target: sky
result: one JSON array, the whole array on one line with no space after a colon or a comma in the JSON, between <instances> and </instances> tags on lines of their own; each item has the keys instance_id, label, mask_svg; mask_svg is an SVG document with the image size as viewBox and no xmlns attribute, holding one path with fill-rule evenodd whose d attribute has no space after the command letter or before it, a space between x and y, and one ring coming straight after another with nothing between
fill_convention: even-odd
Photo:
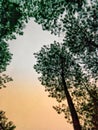
<instances>
[{"instance_id":1,"label":"sky","mask_svg":"<svg viewBox=\"0 0 98 130\"><path fill-rule=\"evenodd\" d=\"M7 74L13 78L13 82L8 83L6 88L1 89L0 92L0 106L1 110L5 111L9 121L13 121L16 126L16 130L73 130L73 129L72 125L68 124L66 120L64 119L64 115L59 115L52 107L57 104L56 100L48 97L48 93L44 91L44 86L42 86L38 80L38 75L33 68L33 66L36 62L35 57L34 59L33 53L38 52L41 48L43 45L53 43L54 40L61 41L62 38L52 35L48 32L47 31L43 31L40 25L37 24L32 20L31 19L24 30L24 35L22 36L17 36L16 40L9 41L10 52L14 55L10 64L7 68L7 70L6 74Z\"/></svg>"}]
</instances>

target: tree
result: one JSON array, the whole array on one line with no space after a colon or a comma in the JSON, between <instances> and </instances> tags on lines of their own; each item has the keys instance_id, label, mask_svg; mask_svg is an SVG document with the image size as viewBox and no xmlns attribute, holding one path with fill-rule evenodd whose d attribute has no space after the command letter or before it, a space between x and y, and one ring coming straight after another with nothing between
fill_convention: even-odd
<instances>
[{"instance_id":1,"label":"tree","mask_svg":"<svg viewBox=\"0 0 98 130\"><path fill-rule=\"evenodd\" d=\"M98 121L97 123L98 117L98 91L96 83L98 80L98 43L98 7L98 3L97 1L93 1L91 4L82 9L82 11L77 14L77 17L73 14L70 15L66 14L64 19L62 21L64 22L62 23L65 30L65 35L66 35L64 39L65 45L65 46L69 48L69 51L73 53L73 55L77 56L83 66L83 68L88 76L88 80L91 81L93 78L94 82L93 87L91 88L87 87L86 90L88 93L90 95L93 106L94 114L90 115L92 116L92 124L94 125L94 129L97 130L98 128Z\"/></svg>"},{"instance_id":2,"label":"tree","mask_svg":"<svg viewBox=\"0 0 98 130\"><path fill-rule=\"evenodd\" d=\"M49 45L51 46L46 46L42 47L39 53L35 53L35 57L37 58L37 63L34 67L37 72L41 74L40 78L39 79L44 87L45 85L45 90L49 92L49 97L53 97L57 99L57 101L62 105L58 106L54 106L54 109L57 110L58 113L64 112L65 116L69 121L70 123L73 122L70 117L70 111L71 111L69 103L69 109L66 105L66 103L64 104L65 96L65 94L67 99L66 90L64 88L68 89L68 92L70 92L72 98L72 102L74 102L75 108L78 114L80 122L81 122L82 129L86 129L93 128L97 130L97 124L96 120L98 117L97 113L98 107L98 98L97 100L98 94L96 88L95 83L90 83L88 79L89 79L88 75L83 72L81 65L80 66L78 61L77 63L77 58L73 56L65 46L66 45L64 45L54 42L54 44ZM65 84L65 88L64 86ZM95 120L94 118L95 116Z\"/></svg>"},{"instance_id":3,"label":"tree","mask_svg":"<svg viewBox=\"0 0 98 130\"><path fill-rule=\"evenodd\" d=\"M48 90L51 96L57 98L57 100L64 100L66 96L66 98L68 103L72 118L73 124L75 130L80 130L81 128L77 114L73 103L72 99L68 90L68 88L72 87L73 85L77 83L79 84L79 78L77 78L77 76L81 77L79 71L81 71L81 69L77 63L76 64L72 56L63 46L58 43L54 42L56 43L50 45L50 48L49 46L45 46L42 48L41 49L39 53L35 53L35 57L37 58L37 63L34 67L37 72L40 73L41 73L41 77L39 79L44 87L45 85L46 90ZM70 85L68 84L69 82L70 84Z\"/></svg>"},{"instance_id":4,"label":"tree","mask_svg":"<svg viewBox=\"0 0 98 130\"><path fill-rule=\"evenodd\" d=\"M31 17L33 16L36 22L42 25L43 29L46 30L50 31L55 34L60 35L63 33L66 46L70 49L71 52L80 56L80 60L82 58L83 61L85 65L86 70L89 69L89 73L93 73L92 74L94 78L98 73L98 49L98 1L96 0L89 0L82 1L81 8L79 9L77 1L71 0L73 1L60 0L50 1L52 0L45 1L47 0L43 0L37 1L37 0L33 2L33 7L35 7L32 13Z\"/></svg>"},{"instance_id":5,"label":"tree","mask_svg":"<svg viewBox=\"0 0 98 130\"><path fill-rule=\"evenodd\" d=\"M28 19L31 17L35 18L35 21L40 24L42 24L43 29L51 31L51 33L57 34L61 35L62 31L64 35L64 43L63 45L66 53L66 47L68 51L69 50L71 56L76 57L77 57L77 62L79 62L78 67L82 65L82 70L86 72L87 81L85 82L90 82L93 78L94 82L94 85L86 85L84 90L85 96L87 92L91 96L91 100L89 100L89 95L86 100L90 103L88 109L92 105L93 110L94 108L94 115L89 116L91 120L92 116L95 123L94 125L98 130L98 125L96 121L97 119L98 121L98 100L97 95L98 93L96 85L96 81L98 80L98 61L98 31L98 27L97 29L98 21L98 1L96 0L89 0L89 4L87 0L58 0L54 0L54 1L50 0L46 1L47 0L42 0L38 1L38 0L33 1L29 0L30 1L23 0L22 2L18 0L10 0L6 2L7 1L3 0L0 3L1 8L0 9L1 20L0 23L0 41L11 39L15 38L15 33L19 34L23 34L22 30L24 27L24 22L29 20ZM75 99L79 93L79 89L77 95L75 92ZM0 82L5 82L5 80L2 80L3 79L2 77ZM79 81L79 75L76 80ZM59 98L61 97L57 96L58 100L61 99ZM13 17L15 17L15 21L13 21ZM14 15L13 16L12 9L14 13ZM60 59L65 59L65 57L64 57ZM56 96L57 94L58 96L57 92L56 90ZM62 93L60 96L62 97ZM81 98L84 96L83 94ZM83 110L85 111L85 107ZM80 75L82 74L81 72ZM75 86L76 88L76 83Z\"/></svg>"},{"instance_id":6,"label":"tree","mask_svg":"<svg viewBox=\"0 0 98 130\"><path fill-rule=\"evenodd\" d=\"M94 80L94 88L93 85L89 85L93 87L92 88L87 85L89 87L85 87L86 92L91 96L92 100L92 106L94 110L96 117L94 116L92 115L94 122L96 122L96 124L94 124L96 130L98 129L98 125L96 121L97 119L98 121L98 111L97 113L98 107L98 97L97 99L98 90L96 86L96 82L98 81L98 37L98 1L95 0L85 1L85 4L82 4L80 10L75 2L71 3L72 5L73 6L68 6L70 5L70 1L69 4L64 1L48 1L48 2L41 0L43 1L37 2L36 0L36 5L34 6L37 6L36 11L33 15L35 18L36 22L39 22L37 23L42 24L43 29L51 31L51 33L58 34L59 34L61 35L62 31L64 35L64 39L63 41L66 49L67 47L69 51L74 57L77 57L77 63L78 61L80 66L81 65L83 70L87 76L86 75L88 83L89 82L92 80Z\"/></svg>"},{"instance_id":7,"label":"tree","mask_svg":"<svg viewBox=\"0 0 98 130\"><path fill-rule=\"evenodd\" d=\"M0 18L1 16L0 23L0 41L6 39L4 40L9 40L16 39L16 38L15 34L19 34L22 35L23 33L23 31L22 31L25 26L24 24L26 20L25 11L24 13L20 4L16 2L17 3L13 2L12 2L9 0L5 1L7 0L1 0L0 3Z\"/></svg>"},{"instance_id":8,"label":"tree","mask_svg":"<svg viewBox=\"0 0 98 130\"><path fill-rule=\"evenodd\" d=\"M98 25L98 2L92 2L91 5L89 5L82 9L82 11L77 14L77 17L73 14L70 15L68 14L65 15L64 19L62 19L63 29L65 30L65 34L64 41L66 45L74 55L76 55L82 60L82 64L85 64L85 68L92 77L93 78L97 79L98 77L98 58Z\"/></svg>"},{"instance_id":9,"label":"tree","mask_svg":"<svg viewBox=\"0 0 98 130\"><path fill-rule=\"evenodd\" d=\"M82 127L82 130L92 129L97 130L96 125L97 127L97 117L98 119L97 115L98 117L97 113L98 109L97 107L98 105L95 105L96 101L98 103L97 101L98 99L97 100L93 100L92 97L92 95L91 97L87 91L86 92L85 86L81 85L78 85L78 87L74 86L72 87L74 88L69 89L74 103L76 110L78 114L79 119ZM58 101L58 105L52 107L57 111L58 114L64 113L65 118L67 119L68 123L72 123L72 122L69 109L67 105L66 104L62 99L59 103ZM97 89L94 90L94 88L92 89L92 87L95 87L93 86L91 86L86 83L86 86L90 87L88 88L93 90L89 92L92 92L93 95L95 95L95 97L98 97L98 92L97 95L95 90ZM57 93L56 91L55 93Z\"/></svg>"},{"instance_id":10,"label":"tree","mask_svg":"<svg viewBox=\"0 0 98 130\"><path fill-rule=\"evenodd\" d=\"M13 123L12 121L7 122L8 119L6 118L5 113L4 111L0 111L0 130L14 130L16 127Z\"/></svg>"},{"instance_id":11,"label":"tree","mask_svg":"<svg viewBox=\"0 0 98 130\"><path fill-rule=\"evenodd\" d=\"M5 84L7 82L12 81L12 78L8 76L5 74L2 73L5 71L6 71L7 64L8 66L12 58L12 55L9 51L8 44L6 42L2 41L0 43L0 88L5 87L6 87Z\"/></svg>"}]
</instances>

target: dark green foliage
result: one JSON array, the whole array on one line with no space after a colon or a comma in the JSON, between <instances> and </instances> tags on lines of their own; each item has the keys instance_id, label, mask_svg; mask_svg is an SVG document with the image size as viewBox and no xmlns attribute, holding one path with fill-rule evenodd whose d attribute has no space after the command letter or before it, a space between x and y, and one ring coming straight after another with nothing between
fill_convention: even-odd
<instances>
[{"instance_id":1,"label":"dark green foliage","mask_svg":"<svg viewBox=\"0 0 98 130\"><path fill-rule=\"evenodd\" d=\"M81 124L83 129L94 128L94 126L96 126L93 121L97 119L98 118L98 114L94 120L94 115L96 115L96 109L98 105L98 101L95 105L94 103L96 99L97 102L98 100L97 96L98 97L97 89L95 85L95 81L92 85L92 81L90 84L90 81L91 77L85 73L85 69L83 69L83 68L80 61L79 60L75 55L72 55L69 50L65 45L66 44L61 44L54 42L54 44L50 44L50 46L46 46L42 47L39 53L35 53L35 57L37 58L37 62L35 66L34 67L37 72L41 74L40 78L39 79L44 87L45 85L45 90L49 92L49 97L57 98L56 99L57 101L63 105L54 107L57 112L59 113L64 112L65 116L69 121L70 122L72 122L69 109L64 103L66 96L64 92L61 75L61 60L63 56L64 66L64 70L63 70L65 77L65 79L68 89L69 90L73 100L76 109L80 119ZM95 93L95 97L94 95Z\"/></svg>"},{"instance_id":2,"label":"dark green foliage","mask_svg":"<svg viewBox=\"0 0 98 130\"><path fill-rule=\"evenodd\" d=\"M82 70L80 65L79 65L75 59L68 50L69 49L66 49L64 45L54 42L54 44L49 45L51 46L46 46L42 47L40 52L39 53L35 53L35 57L37 58L37 63L34 67L38 73L42 74L41 75L39 79L44 87L45 85L45 90L49 92L49 96L55 98L59 103L64 101L67 97L68 98L66 94L65 93L64 85L62 79L62 59L63 61L63 74L65 82L66 82L67 88L70 92L70 94L74 86L77 88L81 86L83 81L84 74L82 74ZM71 111L72 107L71 109L69 105L69 108ZM60 113L60 111L57 112Z\"/></svg>"},{"instance_id":3,"label":"dark green foliage","mask_svg":"<svg viewBox=\"0 0 98 130\"><path fill-rule=\"evenodd\" d=\"M65 39L64 37L65 46L68 47L73 54L78 56L82 61L82 64L84 64L86 69L93 78L97 78L98 76L98 2L96 1L97 2L92 2L92 5L89 5L85 7L78 13L77 12L77 16L73 14L67 14L63 17L65 18L61 20L63 25L62 29L66 30L65 31Z\"/></svg>"},{"instance_id":4,"label":"dark green foliage","mask_svg":"<svg viewBox=\"0 0 98 130\"><path fill-rule=\"evenodd\" d=\"M5 87L5 83L10 82L8 81L12 81L12 78L6 75L7 74L2 74L2 72L6 71L6 69L10 62L12 57L12 55L9 50L8 45L5 41L9 40L16 39L15 33L16 35L16 33L22 35L23 35L22 28L23 30L25 18L23 17L23 13L19 4L20 3L15 3L8 1L10 0L5 1L7 0L1 0L0 3L0 88Z\"/></svg>"},{"instance_id":5,"label":"dark green foliage","mask_svg":"<svg viewBox=\"0 0 98 130\"><path fill-rule=\"evenodd\" d=\"M37 63L34 67L38 73L41 73L42 75L40 79L43 85L45 85L51 87L53 86L58 87L58 90L61 84L62 86L61 79L61 61L62 57L61 59L62 55L64 59L64 67L65 65L64 69L65 79L70 85L67 86L73 86L73 84L80 84L80 80L82 76L80 72L81 72L81 67L75 62L75 58L68 52L64 46L59 44L59 43L54 42L54 44L49 45L51 46L46 46L42 47L40 52L39 53L35 53L35 57L37 58Z\"/></svg>"},{"instance_id":6,"label":"dark green foliage","mask_svg":"<svg viewBox=\"0 0 98 130\"><path fill-rule=\"evenodd\" d=\"M10 62L12 57L12 54L10 52L8 47L9 47L7 43L3 41L1 41L0 44L0 88L5 87L6 87L5 84L6 83L13 80L12 79L12 78L4 74L1 73L7 70L6 69Z\"/></svg>"},{"instance_id":7,"label":"dark green foliage","mask_svg":"<svg viewBox=\"0 0 98 130\"><path fill-rule=\"evenodd\" d=\"M93 99L90 95L86 89L84 85L80 86L77 87L79 88L74 87L71 89L70 90L70 91L74 104L79 117L80 122L82 126L82 129L85 130L90 129L88 128L92 129L95 128L95 130L98 130L93 126L96 126L94 122L98 120L96 120L98 117L95 119L94 118L95 115L98 116L96 113L96 110ZM63 113L65 117L69 123L73 123L72 122L69 109L68 106L63 102L65 101L61 101L59 104L59 105L53 107L59 114L62 113ZM91 86L87 84L85 85L90 88L88 89L92 91L89 91L93 94L94 92L96 99L95 98L96 102L98 100L97 96L98 98L98 92L96 95L96 90L94 90L93 85ZM98 105L98 101L96 106L97 107ZM90 89L93 88L92 90ZM97 109L98 111L98 108Z\"/></svg>"},{"instance_id":8,"label":"dark green foliage","mask_svg":"<svg viewBox=\"0 0 98 130\"><path fill-rule=\"evenodd\" d=\"M11 81L13 81L13 79L7 75L6 74L2 74L1 72L0 77L0 90L3 86L5 89L6 85L5 84Z\"/></svg>"},{"instance_id":9,"label":"dark green foliage","mask_svg":"<svg viewBox=\"0 0 98 130\"><path fill-rule=\"evenodd\" d=\"M5 112L4 111L0 111L0 130L15 130L16 126L14 125L12 121L8 121L10 122L6 121L9 119L7 117L6 119Z\"/></svg>"},{"instance_id":10,"label":"dark green foliage","mask_svg":"<svg viewBox=\"0 0 98 130\"><path fill-rule=\"evenodd\" d=\"M32 15L35 19L36 22L40 24L42 24L43 29L46 30L51 30L51 32L55 32L53 33L57 34L57 30L59 30L57 28L60 16L61 17L62 17L64 12L66 11L70 12L69 11L75 12L76 9L77 11L81 9L82 6L85 2L85 0L47 0L49 1L45 0L41 0L39 1L34 1L33 4L34 9L31 10L33 10Z\"/></svg>"},{"instance_id":11,"label":"dark green foliage","mask_svg":"<svg viewBox=\"0 0 98 130\"><path fill-rule=\"evenodd\" d=\"M9 50L8 45L6 42L2 41L0 43L0 73L6 70L7 64L8 66L11 60L12 56L12 55Z\"/></svg>"},{"instance_id":12,"label":"dark green foliage","mask_svg":"<svg viewBox=\"0 0 98 130\"><path fill-rule=\"evenodd\" d=\"M16 39L15 34L16 33L20 34L24 26L23 18L22 14L23 16L23 12L22 12L20 7L19 4L10 2L7 0L8 1L4 0L1 0L0 3L0 41L4 39L8 40L9 39Z\"/></svg>"},{"instance_id":13,"label":"dark green foliage","mask_svg":"<svg viewBox=\"0 0 98 130\"><path fill-rule=\"evenodd\" d=\"M70 0L72 1L66 0L53 0L55 1L50 0L46 1L47 0L41 0L39 1L34 1L33 4L32 13L31 18L32 16L34 17L36 22L42 25L43 29L51 31L51 33L53 33L59 35L64 35L64 40L65 44L70 50L74 55L79 55L77 56L81 59L82 57L82 64L85 64L85 67L89 74L93 76L92 77L96 78L98 77L97 73L98 74L98 50L98 1L96 0L77 0ZM79 7L79 2L81 5L81 7Z\"/></svg>"}]
</instances>

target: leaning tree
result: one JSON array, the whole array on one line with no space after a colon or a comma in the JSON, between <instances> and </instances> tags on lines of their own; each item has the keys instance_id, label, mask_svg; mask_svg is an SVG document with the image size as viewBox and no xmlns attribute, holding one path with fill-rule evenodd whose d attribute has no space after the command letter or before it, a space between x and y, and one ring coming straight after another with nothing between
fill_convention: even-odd
<instances>
[{"instance_id":1,"label":"leaning tree","mask_svg":"<svg viewBox=\"0 0 98 130\"><path fill-rule=\"evenodd\" d=\"M59 113L64 112L65 116L71 124L72 121L75 129L81 129L76 127L75 124L77 124L79 125L79 123L80 122L76 123L76 121L78 117L78 122L80 120L81 125L82 129L95 128L93 127L96 126L95 122L93 122L97 119L96 112L97 112L95 108L98 106L95 104L95 100L98 95L98 93L96 93L96 89L95 84L90 83L88 76L83 69L83 68L77 57L72 55L69 50L70 49L66 48L64 44L61 44L54 42L54 44L49 45L51 46L46 46L42 47L39 53L35 53L35 57L37 58L37 62L35 66L34 67L38 73L42 74L41 75L39 79L44 87L45 85L45 90L49 92L49 96L52 97L56 98L60 105L58 106L54 106L54 109ZM66 97L68 103L68 107L67 108L66 103L64 103L65 97ZM71 121L70 115L72 116L72 120ZM95 96L93 98L93 96L95 92ZM93 117L96 116L95 118ZM70 113L71 111L71 115ZM78 112L78 116L77 115Z\"/></svg>"},{"instance_id":2,"label":"leaning tree","mask_svg":"<svg viewBox=\"0 0 98 130\"><path fill-rule=\"evenodd\" d=\"M75 59L68 50L69 49L66 49L64 45L54 42L54 44L49 45L51 46L46 46L42 47L39 53L35 53L35 57L37 58L37 62L35 66L34 67L38 73L42 74L41 75L39 79L44 87L45 85L45 90L49 92L49 96L54 97L56 98L58 102L60 102L64 100L65 98L66 97L68 104L70 112L71 112L72 120L74 127L75 130L77 129L81 129L81 128L75 107L74 108L73 100L72 100L74 96L72 95L76 95L75 90L76 92L76 88L78 88L77 91L78 95L80 90L80 94L85 95L85 93L82 93L83 87L81 90L80 87L82 84L84 77L83 73L82 75L82 70L80 65L77 63ZM71 92L72 98L70 95ZM88 104L84 104L85 106ZM89 101L87 100L86 100L87 102ZM79 104L80 103L76 104L79 105ZM85 82L86 84L86 81ZM79 99L79 96L78 97Z\"/></svg>"},{"instance_id":3,"label":"leaning tree","mask_svg":"<svg viewBox=\"0 0 98 130\"><path fill-rule=\"evenodd\" d=\"M47 2L44 0L40 0L42 1L36 1L35 4L35 11L32 15L34 16L36 22L37 22L42 25L43 29L51 31L51 33L62 35L63 33L64 37L63 41L65 48L67 48L74 57L77 57L77 61L82 67L82 69L85 73L86 77L86 81L89 82L89 85L85 84L87 85L84 84L86 93L88 93L91 98L91 104L94 110L94 114L92 116L92 122L95 127L95 129L98 129L98 122L97 124L98 116L98 91L96 82L98 81L98 1L96 0L88 0L90 1L85 0L81 5L81 6L80 10L79 7L77 3L77 1L66 1L68 2L61 0L57 1L53 1L53 2L50 0ZM87 115L86 120L88 117ZM71 4L69 3L72 2Z\"/></svg>"}]
</instances>

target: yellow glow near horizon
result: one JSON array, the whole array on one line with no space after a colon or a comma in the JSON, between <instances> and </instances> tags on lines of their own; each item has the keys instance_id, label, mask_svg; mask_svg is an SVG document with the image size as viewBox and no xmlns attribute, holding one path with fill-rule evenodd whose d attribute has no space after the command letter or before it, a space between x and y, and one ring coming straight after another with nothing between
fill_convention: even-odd
<instances>
[{"instance_id":1,"label":"yellow glow near horizon","mask_svg":"<svg viewBox=\"0 0 98 130\"><path fill-rule=\"evenodd\" d=\"M64 115L58 115L56 111L51 107L56 104L56 103L55 99L49 98L44 90L44 88L40 83L38 80L38 76L33 68L35 61L33 54L33 53L38 51L45 44L49 44L53 42L54 40L59 39L55 36L51 35L46 31L47 32L42 31L41 26L35 24L32 19L24 30L24 35L22 36L17 36L17 40L15 40L9 41L10 49L10 50L13 54L13 58L11 63L9 67L8 65L7 72L7 74L13 77L14 81L7 84L7 88L0 90L0 108L6 112L6 117L7 115L8 119L13 121L16 126L16 130L72 130L72 125L68 124L64 118Z\"/></svg>"}]
</instances>

